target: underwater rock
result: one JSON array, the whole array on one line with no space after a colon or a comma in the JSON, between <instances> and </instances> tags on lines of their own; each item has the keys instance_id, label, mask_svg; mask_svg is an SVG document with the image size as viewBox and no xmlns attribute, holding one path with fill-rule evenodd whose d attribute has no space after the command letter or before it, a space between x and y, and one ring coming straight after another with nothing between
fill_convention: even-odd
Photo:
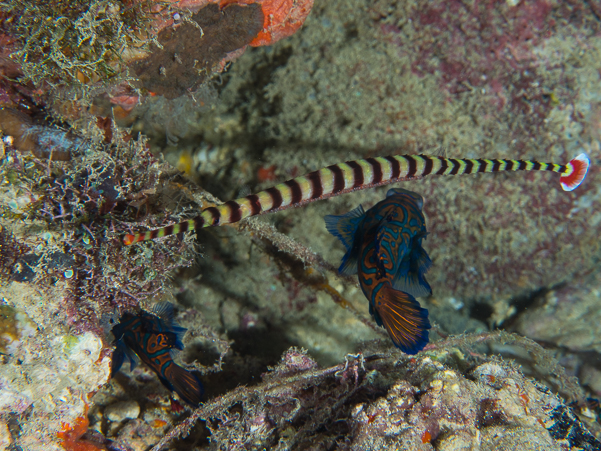
<instances>
[{"instance_id":1,"label":"underwater rock","mask_svg":"<svg viewBox=\"0 0 601 451\"><path fill-rule=\"evenodd\" d=\"M215 4L210 4L191 17L189 23L184 23L175 28L165 28L156 36L161 47L155 49L147 58L139 59L132 63L132 68L144 88L153 93L172 99L196 90L216 69L219 62L225 58L228 53L233 52L248 45L261 29L263 22L263 12L258 5L241 6L231 5L222 10Z\"/></svg>"},{"instance_id":2,"label":"underwater rock","mask_svg":"<svg viewBox=\"0 0 601 451\"><path fill-rule=\"evenodd\" d=\"M5 355L10 355L17 350L23 340L35 334L36 330L36 325L28 317L24 312L8 305L0 305L0 354ZM4 298L2 298L3 303L8 301Z\"/></svg>"},{"instance_id":3,"label":"underwater rock","mask_svg":"<svg viewBox=\"0 0 601 451\"><path fill-rule=\"evenodd\" d=\"M525 379L503 362L486 363L473 369L470 375L476 378L472 382L459 373L426 357L418 360L416 377L408 378L415 386L401 380L390 388L385 398L355 406L352 416L353 437L351 441L353 449L374 449L385 446L396 446L407 449L429 449L423 444L436 442L436 449L451 449L477 447L484 449L497 449L496 446L505 446L509 449L517 449L519 444L527 449L561 449L542 424L550 419L545 410L559 405L560 401L552 395L545 395L540 388ZM483 422L484 414L490 419Z\"/></svg>"},{"instance_id":4,"label":"underwater rock","mask_svg":"<svg viewBox=\"0 0 601 451\"><path fill-rule=\"evenodd\" d=\"M90 332L77 336L70 334L67 329L56 327L41 334L37 333L23 339L4 364L0 366L0 412L2 416L17 424L20 431L15 443L24 449L37 450L60 449L60 434L75 425L80 418L86 415L91 393L99 389L108 379L110 372L110 358L103 353L103 344L101 338ZM31 301L44 302L42 298L34 291L25 292Z\"/></svg>"},{"instance_id":5,"label":"underwater rock","mask_svg":"<svg viewBox=\"0 0 601 451\"><path fill-rule=\"evenodd\" d=\"M127 419L134 419L138 417L140 413L140 405L135 401L132 400L128 401L124 401L112 404L106 407L104 411L104 416L110 421L115 422L119 422L123 421Z\"/></svg>"},{"instance_id":6,"label":"underwater rock","mask_svg":"<svg viewBox=\"0 0 601 451\"><path fill-rule=\"evenodd\" d=\"M6 137L10 137L13 146L21 152L29 152L39 158L48 159L55 161L66 161L71 159L84 145L83 139L77 137L66 131L56 128L34 124L29 116L17 110L6 108L0 108L0 130Z\"/></svg>"},{"instance_id":7,"label":"underwater rock","mask_svg":"<svg viewBox=\"0 0 601 451\"><path fill-rule=\"evenodd\" d=\"M4 451L5 450L11 445L12 441L12 440L8 427L4 422L0 422L0 450Z\"/></svg>"},{"instance_id":8,"label":"underwater rock","mask_svg":"<svg viewBox=\"0 0 601 451\"><path fill-rule=\"evenodd\" d=\"M314 0L169 0L171 7L184 9L196 12L212 4L217 4L222 11L231 5L248 6L259 6L264 16L261 32L250 42L251 46L271 45L280 40L293 34L301 27L312 8ZM173 16L169 17L163 13L165 17L154 21L154 27L159 30L178 21ZM150 6L158 13L162 12L158 5L154 7Z\"/></svg>"},{"instance_id":9,"label":"underwater rock","mask_svg":"<svg viewBox=\"0 0 601 451\"><path fill-rule=\"evenodd\" d=\"M594 351L601 354L601 311L599 307L601 287L601 275L597 273L588 277L574 280L560 287L553 289L534 298L532 304L519 315L512 329L533 339L563 347L575 352Z\"/></svg>"},{"instance_id":10,"label":"underwater rock","mask_svg":"<svg viewBox=\"0 0 601 451\"><path fill-rule=\"evenodd\" d=\"M601 55L599 24L589 6L580 3L542 2L481 2L465 8L446 2L409 1L398 7L395 1L332 1L315 5L301 31L267 50L247 54L234 65L221 109L239 113L243 130L255 140L249 151L263 165L276 165L277 180L287 180L291 173L302 174L324 166L367 156L371 157L399 153L431 153L443 148L446 155L479 158L511 157L561 161L586 150L594 166L579 192L566 195L544 175L485 176L405 182L402 187L423 194L430 234L424 245L434 263L430 278L435 295L465 299L516 297L596 267L598 255L596 227L601 200L597 189L601 175L594 167L600 156L598 93L601 87L597 66ZM332 241L308 223L317 221L320 215L342 213L358 203L373 204L381 195L374 191L304 208L302 212L282 213L277 222L290 224L289 232L314 249L332 249ZM225 177L217 176L220 186L232 186L231 179L245 175L239 171ZM500 34L506 19L516 35ZM331 262L338 261L341 253L333 251L324 256ZM537 21L523 22L533 9ZM269 76L252 77L259 68ZM257 178L245 176L254 187ZM562 80L572 79L569 90ZM489 34L486 24L495 24Z\"/></svg>"}]
</instances>

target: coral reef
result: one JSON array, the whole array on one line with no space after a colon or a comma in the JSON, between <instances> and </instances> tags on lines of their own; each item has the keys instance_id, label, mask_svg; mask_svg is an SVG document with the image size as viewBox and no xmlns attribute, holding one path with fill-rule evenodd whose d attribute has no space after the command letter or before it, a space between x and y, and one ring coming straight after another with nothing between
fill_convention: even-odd
<instances>
[{"instance_id":1,"label":"coral reef","mask_svg":"<svg viewBox=\"0 0 601 451\"><path fill-rule=\"evenodd\" d=\"M297 1L292 0L46 1L4 0L0 10L0 446L25 449L301 449L310 447L367 449L390 447L413 449L597 449L601 435L598 402L601 386L597 326L601 130L599 3L544 0L493 2L359 0ZM584 150L591 158L591 173L577 192L563 193L549 174L505 174L417 181L402 186L424 195L429 237L422 244L434 262L428 277L434 296L420 299L432 322L431 343L413 359L392 350L383 329L374 325L357 282L335 272L343 253L323 225L324 215L340 214L361 203L368 208L383 198L384 190L364 191L244 223L123 248L118 236L190 218L203 209L334 163L391 154L429 153L476 158L516 158L564 162ZM192 412L145 366L109 379L113 337L109 331L123 312L135 313L165 299L176 304L176 321L188 330L175 363L198 374L206 390L205 403ZM501 326L538 340L549 350L526 338L489 330ZM222 35L242 23L249 28Z\"/></svg>"},{"instance_id":2,"label":"coral reef","mask_svg":"<svg viewBox=\"0 0 601 451\"><path fill-rule=\"evenodd\" d=\"M115 135L113 143L106 144L100 129L93 125L93 133L82 147L80 156L60 166L39 164L15 153L11 148L7 148L8 155L2 166L1 177L8 183L3 186L2 211L8 216L35 221L12 231L5 225L16 240L32 250L21 258L33 272L36 284L53 283L57 280L63 281L69 286L71 307L80 319L89 315L92 323L108 309L138 305L142 298L162 290L167 270L190 263L191 255L182 242L176 255L162 245L130 254L131 260L124 260L110 233L115 227L115 220L122 222L135 219L141 208L147 215L157 207L156 200L168 187L162 186L165 169L145 150L143 142ZM7 278L21 282L25 275ZM22 262L18 260L12 272L18 273L17 266ZM43 228L34 232L37 223ZM106 306L99 310L96 305Z\"/></svg>"},{"instance_id":3,"label":"coral reef","mask_svg":"<svg viewBox=\"0 0 601 451\"><path fill-rule=\"evenodd\" d=\"M61 439L76 441L86 428L78 424L85 418L91 395L106 382L110 373L110 353L105 328L117 311L138 307L149 295L161 292L172 270L189 265L196 253L188 240L126 252L118 245L118 230L127 230L127 222L138 222L137 216L144 210L146 220L162 221L167 215L159 199L170 199L169 185L178 175L159 162L146 150L144 140L135 140L119 131L107 134L106 127L112 127L110 121L99 121L105 128L90 123L86 136L77 135L78 149L67 161L40 160L34 155L20 152L10 143L4 147L5 155L0 164L0 244L2 252L0 262L0 297L3 301L2 347L8 352L0 369L2 396L0 411L4 422L17 424L20 432L11 432L14 443L26 449L46 449L51 445L59 449ZM34 125L27 125L25 130L17 129L11 143L19 143ZM46 125L41 131L51 134L66 133Z\"/></svg>"}]
</instances>

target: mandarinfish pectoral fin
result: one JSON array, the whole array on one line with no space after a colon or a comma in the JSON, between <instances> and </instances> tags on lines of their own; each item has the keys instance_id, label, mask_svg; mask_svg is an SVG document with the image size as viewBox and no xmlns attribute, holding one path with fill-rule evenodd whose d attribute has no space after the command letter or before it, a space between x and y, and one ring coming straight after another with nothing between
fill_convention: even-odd
<instances>
[{"instance_id":1,"label":"mandarinfish pectoral fin","mask_svg":"<svg viewBox=\"0 0 601 451\"><path fill-rule=\"evenodd\" d=\"M141 359L124 343L122 339L120 339L114 342L115 348L112 358L111 371L111 378L120 370L125 360L126 355L130 364L130 371L133 371Z\"/></svg>"},{"instance_id":2,"label":"mandarinfish pectoral fin","mask_svg":"<svg viewBox=\"0 0 601 451\"><path fill-rule=\"evenodd\" d=\"M410 294L416 297L428 296L432 294L432 290L429 284L425 279L425 275L432 265L432 261L418 240L414 242L414 245L408 256L402 260L398 270L392 282L392 286L395 290L399 290Z\"/></svg>"},{"instance_id":3,"label":"mandarinfish pectoral fin","mask_svg":"<svg viewBox=\"0 0 601 451\"><path fill-rule=\"evenodd\" d=\"M117 345L113 353L111 361L111 372L110 376L112 379L119 370L122 366L125 359L125 354L124 350L121 346Z\"/></svg>"},{"instance_id":4,"label":"mandarinfish pectoral fin","mask_svg":"<svg viewBox=\"0 0 601 451\"><path fill-rule=\"evenodd\" d=\"M340 240L348 251L352 248L356 233L359 226L365 215L365 212L361 204L358 207L343 215L328 215L324 217L326 228L329 232Z\"/></svg>"},{"instance_id":5,"label":"mandarinfish pectoral fin","mask_svg":"<svg viewBox=\"0 0 601 451\"><path fill-rule=\"evenodd\" d=\"M359 247L357 244L347 251L343 258L340 266L338 270L341 275L347 276L351 276L357 274L358 270L358 265Z\"/></svg>"},{"instance_id":6,"label":"mandarinfish pectoral fin","mask_svg":"<svg viewBox=\"0 0 601 451\"><path fill-rule=\"evenodd\" d=\"M339 270L340 274L347 276L357 274L357 267L360 244L359 243L360 237L356 236L361 222L365 216L365 212L360 204L358 207L343 215L328 215L324 217L327 230L341 241L347 250L343 258Z\"/></svg>"},{"instance_id":7,"label":"mandarinfish pectoral fin","mask_svg":"<svg viewBox=\"0 0 601 451\"><path fill-rule=\"evenodd\" d=\"M425 347L429 340L428 330L431 328L428 318L428 311L420 306L420 305L410 294L395 290L390 285L386 284L377 294L375 300L375 304L370 310L374 316L378 324L384 326L394 344L404 352L408 354L415 354Z\"/></svg>"}]
</instances>

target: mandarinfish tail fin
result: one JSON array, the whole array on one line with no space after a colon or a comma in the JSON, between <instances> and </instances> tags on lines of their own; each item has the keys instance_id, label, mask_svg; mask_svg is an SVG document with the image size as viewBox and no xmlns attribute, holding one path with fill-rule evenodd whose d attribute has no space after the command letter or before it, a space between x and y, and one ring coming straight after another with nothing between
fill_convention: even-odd
<instances>
[{"instance_id":1,"label":"mandarinfish tail fin","mask_svg":"<svg viewBox=\"0 0 601 451\"><path fill-rule=\"evenodd\" d=\"M394 344L404 352L408 354L415 354L425 347L429 340L428 331L431 327L428 318L428 311L420 306L413 296L407 293L393 289L388 283L379 292L376 297L372 311L378 325L385 327Z\"/></svg>"},{"instance_id":2,"label":"mandarinfish tail fin","mask_svg":"<svg viewBox=\"0 0 601 451\"><path fill-rule=\"evenodd\" d=\"M183 368L172 361L164 372L164 376L161 377L167 386L173 390L186 402L193 406L197 406L201 403L204 392L204 387L196 375L190 371Z\"/></svg>"}]
</instances>

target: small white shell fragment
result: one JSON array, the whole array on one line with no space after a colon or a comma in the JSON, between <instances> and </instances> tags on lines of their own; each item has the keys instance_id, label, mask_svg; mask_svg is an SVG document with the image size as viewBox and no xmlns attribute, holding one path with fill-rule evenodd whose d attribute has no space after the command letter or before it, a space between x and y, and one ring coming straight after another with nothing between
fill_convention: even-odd
<instances>
[{"instance_id":1,"label":"small white shell fragment","mask_svg":"<svg viewBox=\"0 0 601 451\"><path fill-rule=\"evenodd\" d=\"M140 405L135 401L132 400L128 401L124 401L115 403L107 406L104 412L104 416L110 421L115 422L119 422L123 421L127 419L134 419L138 417L140 413Z\"/></svg>"}]
</instances>

